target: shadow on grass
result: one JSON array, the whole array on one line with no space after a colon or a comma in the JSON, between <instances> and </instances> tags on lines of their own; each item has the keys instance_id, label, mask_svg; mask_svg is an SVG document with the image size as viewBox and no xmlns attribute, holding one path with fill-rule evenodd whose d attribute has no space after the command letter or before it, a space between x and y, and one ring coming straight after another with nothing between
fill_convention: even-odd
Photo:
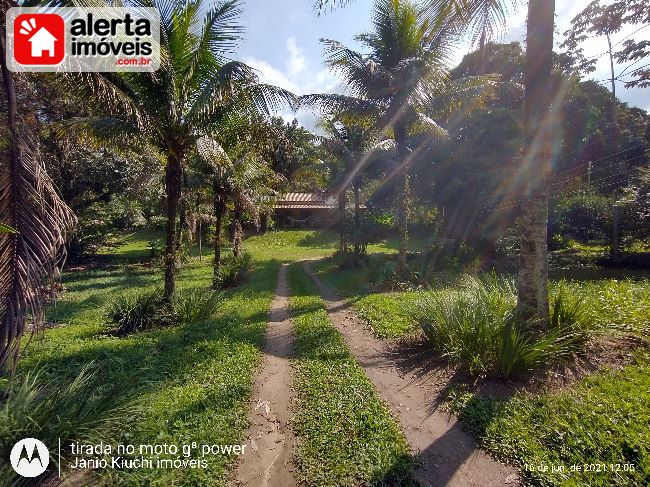
<instances>
[{"instance_id":1,"label":"shadow on grass","mask_svg":"<svg viewBox=\"0 0 650 487\"><path fill-rule=\"evenodd\" d=\"M223 294L224 302L214 319L205 322L152 330L120 338L108 336L93 325L91 334L77 333L85 328L81 321L90 306L102 306L107 298L106 288L87 297L83 295L76 301L65 302L64 309L58 308L56 315L64 314L76 324L52 330L56 334L46 336L39 347L29 349L19 367L19 376L39 368L43 380L71 381L86 364L92 362L97 374L82 393L90 397L106 390L111 390L111 398L131 406L142 405L142 413L115 417L114 426L117 435L131 431L150 440L170 428L180 435L192 434L187 425L198 428L195 434L200 435L199 419L203 415L214 416L214 411L234 421L247 397L257 354L261 348L269 312L259 300L270 298L274 285L278 262L256 263L256 276L246 285ZM156 406L156 401L165 403L173 398L162 391L185 391L195 386L183 399L174 400L175 408ZM238 441L231 430L240 428L238 421L223 430L210 432L216 439L226 435L229 442ZM132 281L120 278L113 286L120 291L133 286ZM98 325L94 314L91 324ZM258 303L247 306L256 298ZM229 383L224 390L223 380ZM153 414L158 420L150 419ZM161 414L164 422L159 421Z\"/></svg>"}]
</instances>

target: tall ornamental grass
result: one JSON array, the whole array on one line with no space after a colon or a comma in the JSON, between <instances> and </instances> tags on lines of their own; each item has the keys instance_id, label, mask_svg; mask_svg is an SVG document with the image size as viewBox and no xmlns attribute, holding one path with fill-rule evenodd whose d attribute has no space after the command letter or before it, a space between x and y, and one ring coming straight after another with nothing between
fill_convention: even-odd
<instances>
[{"instance_id":1,"label":"tall ornamental grass","mask_svg":"<svg viewBox=\"0 0 650 487\"><path fill-rule=\"evenodd\" d=\"M435 352L452 363L457 364L473 376L483 375L507 377L530 371L544 363L561 361L574 354L582 352L593 331L583 318L581 304L570 295L562 284L551 299L551 323L548 331L541 332L531 323L518 319L516 311L516 288L513 280L494 277L482 278L464 275L458 288L427 293L418 303L417 321L433 346Z\"/></svg>"}]
</instances>

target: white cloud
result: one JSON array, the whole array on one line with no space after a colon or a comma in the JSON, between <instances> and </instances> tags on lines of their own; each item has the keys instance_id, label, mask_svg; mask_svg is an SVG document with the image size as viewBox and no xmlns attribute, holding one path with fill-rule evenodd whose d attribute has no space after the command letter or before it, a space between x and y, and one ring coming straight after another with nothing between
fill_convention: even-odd
<instances>
[{"instance_id":1,"label":"white cloud","mask_svg":"<svg viewBox=\"0 0 650 487\"><path fill-rule=\"evenodd\" d=\"M268 62L251 57L247 57L243 59L245 63L257 70L262 82L278 86L288 90L297 95L302 95L316 93L330 93L342 90L342 84L339 78L326 69L313 73L306 70L299 76L291 76L291 72L285 72L272 66Z\"/></svg>"},{"instance_id":2,"label":"white cloud","mask_svg":"<svg viewBox=\"0 0 650 487\"><path fill-rule=\"evenodd\" d=\"M281 87L297 94L299 93L299 89L298 85L291 81L287 75L281 71L275 68L265 61L259 60L252 57L243 58L245 63L258 71L261 82Z\"/></svg>"},{"instance_id":3,"label":"white cloud","mask_svg":"<svg viewBox=\"0 0 650 487\"><path fill-rule=\"evenodd\" d=\"M296 76L305 70L307 66L307 60L304 54L304 50L297 46L295 37L291 37L287 39L286 45L289 55L285 62L289 75Z\"/></svg>"}]
</instances>

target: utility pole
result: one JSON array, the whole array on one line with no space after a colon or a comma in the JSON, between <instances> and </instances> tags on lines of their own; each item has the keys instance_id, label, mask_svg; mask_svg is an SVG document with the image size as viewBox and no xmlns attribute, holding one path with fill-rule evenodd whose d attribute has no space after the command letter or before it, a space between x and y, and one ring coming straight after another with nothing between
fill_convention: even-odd
<instances>
[{"instance_id":1,"label":"utility pole","mask_svg":"<svg viewBox=\"0 0 650 487\"><path fill-rule=\"evenodd\" d=\"M610 257L615 263L619 261L620 253L619 239L618 230L620 214L620 209L618 203L615 203L613 207L612 220L612 239L610 253Z\"/></svg>"},{"instance_id":2,"label":"utility pole","mask_svg":"<svg viewBox=\"0 0 650 487\"><path fill-rule=\"evenodd\" d=\"M590 161L588 162L587 179L587 184L589 188L591 185L591 181L592 165L592 161Z\"/></svg>"}]
</instances>

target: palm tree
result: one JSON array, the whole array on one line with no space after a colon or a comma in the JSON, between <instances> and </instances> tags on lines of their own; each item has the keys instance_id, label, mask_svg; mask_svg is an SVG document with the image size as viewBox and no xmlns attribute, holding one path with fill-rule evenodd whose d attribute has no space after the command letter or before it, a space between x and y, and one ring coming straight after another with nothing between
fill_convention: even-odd
<instances>
[{"instance_id":1,"label":"palm tree","mask_svg":"<svg viewBox=\"0 0 650 487\"><path fill-rule=\"evenodd\" d=\"M238 22L241 12L239 0L220 1L209 5L203 1L159 0L154 2L161 15L161 68L153 73L99 73L85 76L81 87L76 77L70 87L76 91L90 92L106 115L72 120L69 125L80 127L105 141L120 144L126 141L139 140L158 150L165 164L166 216L165 284L164 297L169 302L175 293L175 272L178 242L176 230L183 168L198 145L211 143L214 129L225 116L236 110L268 114L282 103L292 101L292 96L286 91L258 83L258 79L253 69L241 62L228 60L241 37L242 29Z\"/></svg>"},{"instance_id":2,"label":"palm tree","mask_svg":"<svg viewBox=\"0 0 650 487\"><path fill-rule=\"evenodd\" d=\"M380 134L372 120L342 115L324 119L318 125L327 135L319 138L323 147L337 159L339 170L333 184L339 197L339 201L343 199L343 211L345 211L345 194L349 186L352 186L354 198L354 252L359 256L362 252L361 231L360 192L364 171L373 160L383 155L394 148L393 140L388 139L378 142ZM344 231L345 223L343 218L341 223L341 251L345 251L344 244L345 240Z\"/></svg>"},{"instance_id":3,"label":"palm tree","mask_svg":"<svg viewBox=\"0 0 650 487\"><path fill-rule=\"evenodd\" d=\"M527 184L526 197L522 204L522 216L523 222L520 247L518 286L518 309L522 317L535 319L541 328L548 327L549 314L548 299L548 267L547 236L549 185L552 157L552 106L551 79L555 0L528 0L525 83L525 132L528 146L524 164ZM428 6L437 12L440 18L457 26L505 24L509 2L503 0L488 2L481 0L432 0Z\"/></svg>"},{"instance_id":4,"label":"palm tree","mask_svg":"<svg viewBox=\"0 0 650 487\"><path fill-rule=\"evenodd\" d=\"M521 236L518 284L518 309L522 316L536 318L541 328L547 327L549 315L548 302L548 260L546 236L548 219L548 183L551 173L551 107L552 95L550 94L555 0L528 0L525 90L525 122L528 147L526 158L527 180L527 199L521 204L524 223ZM509 8L516 6L517 2L510 0L427 0L425 10L428 15L436 18L436 25L450 26L460 30L469 29L475 39L478 32L484 40L484 34L493 32L495 28L504 27L510 14ZM346 3L333 0L320 0L317 5L321 11L326 7Z\"/></svg>"},{"instance_id":5,"label":"palm tree","mask_svg":"<svg viewBox=\"0 0 650 487\"><path fill-rule=\"evenodd\" d=\"M348 86L351 96L335 95L309 95L302 98L305 103L319 105L328 110L355 113L376 118L380 129L390 131L395 141L401 176L400 195L398 204L399 264L402 269L406 266L407 229L409 198L409 164L412 156L408 141L409 134L426 132L445 137L447 132L424 113L428 93L438 91L447 79L450 50L454 43L455 33L451 26L434 22L429 13L410 0L377 0L373 12L373 31L357 36L357 40L369 50L368 55L356 52L333 40L322 40L327 57L326 64L333 70L341 74Z\"/></svg>"},{"instance_id":6,"label":"palm tree","mask_svg":"<svg viewBox=\"0 0 650 487\"><path fill-rule=\"evenodd\" d=\"M217 134L200 145L197 161L212 190L215 231L213 239L214 254L213 267L213 284L218 286L221 264L221 236L224 222L228 208L232 209L231 235L233 254L237 257L241 256L242 227L241 222L244 213L248 213L257 225L261 214L270 212L280 190L286 184L286 179L271 168L260 156L270 132L267 125L258 117L247 117L234 111L222 120Z\"/></svg>"}]
</instances>

